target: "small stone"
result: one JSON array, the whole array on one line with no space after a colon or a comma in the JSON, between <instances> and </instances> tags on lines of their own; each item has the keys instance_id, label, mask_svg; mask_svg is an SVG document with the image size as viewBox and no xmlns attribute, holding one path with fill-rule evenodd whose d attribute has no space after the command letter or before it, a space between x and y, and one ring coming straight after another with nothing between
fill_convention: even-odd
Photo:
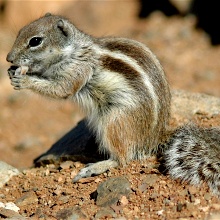
<instances>
[{"instance_id":1,"label":"small stone","mask_svg":"<svg viewBox=\"0 0 220 220\"><path fill-rule=\"evenodd\" d=\"M141 184L138 188L141 192L143 192L147 190L147 185L148 184L145 183Z\"/></svg>"},{"instance_id":2,"label":"small stone","mask_svg":"<svg viewBox=\"0 0 220 220\"><path fill-rule=\"evenodd\" d=\"M0 194L0 198L3 199L5 198L5 195L4 194Z\"/></svg>"},{"instance_id":3,"label":"small stone","mask_svg":"<svg viewBox=\"0 0 220 220\"><path fill-rule=\"evenodd\" d=\"M37 208L35 214L38 218L38 219L43 218L44 219L48 219L41 208Z\"/></svg>"},{"instance_id":4,"label":"small stone","mask_svg":"<svg viewBox=\"0 0 220 220\"><path fill-rule=\"evenodd\" d=\"M208 206L204 207L200 207L198 208L204 212L208 212L210 208L211 207Z\"/></svg>"},{"instance_id":5,"label":"small stone","mask_svg":"<svg viewBox=\"0 0 220 220\"><path fill-rule=\"evenodd\" d=\"M18 151L22 151L33 148L37 146L41 145L41 144L40 140L33 136L28 136L30 137L26 137L17 144L14 148L14 149Z\"/></svg>"},{"instance_id":6,"label":"small stone","mask_svg":"<svg viewBox=\"0 0 220 220\"><path fill-rule=\"evenodd\" d=\"M215 204L210 205L216 210L220 210L220 204L215 203Z\"/></svg>"},{"instance_id":7,"label":"small stone","mask_svg":"<svg viewBox=\"0 0 220 220\"><path fill-rule=\"evenodd\" d=\"M35 193L36 192L31 191L29 192L28 192L24 194L18 199L15 202L15 204L21 207L24 206L36 203L38 202L38 199Z\"/></svg>"},{"instance_id":8,"label":"small stone","mask_svg":"<svg viewBox=\"0 0 220 220\"><path fill-rule=\"evenodd\" d=\"M188 192L186 189L179 192L180 197L181 196L185 196L189 193Z\"/></svg>"},{"instance_id":9,"label":"small stone","mask_svg":"<svg viewBox=\"0 0 220 220\"><path fill-rule=\"evenodd\" d=\"M122 196L120 200L121 205L125 206L126 205L127 205L129 201L128 200L126 197L127 196Z\"/></svg>"},{"instance_id":10,"label":"small stone","mask_svg":"<svg viewBox=\"0 0 220 220\"><path fill-rule=\"evenodd\" d=\"M194 195L190 195L190 202L194 203L195 201L195 196Z\"/></svg>"},{"instance_id":11,"label":"small stone","mask_svg":"<svg viewBox=\"0 0 220 220\"><path fill-rule=\"evenodd\" d=\"M105 218L104 219L108 218L112 218L113 216L113 218L117 216L115 212L110 208L103 207L102 209L101 207L100 211L99 209L95 216L95 219L101 219Z\"/></svg>"},{"instance_id":12,"label":"small stone","mask_svg":"<svg viewBox=\"0 0 220 220\"><path fill-rule=\"evenodd\" d=\"M83 178L78 180L79 183L89 183L94 181L94 177L86 177L88 178Z\"/></svg>"},{"instance_id":13,"label":"small stone","mask_svg":"<svg viewBox=\"0 0 220 220\"><path fill-rule=\"evenodd\" d=\"M13 219L17 218L15 219L20 219L23 217L21 215L14 211L9 209L4 208L0 208L0 216L3 218L15 218Z\"/></svg>"},{"instance_id":14,"label":"small stone","mask_svg":"<svg viewBox=\"0 0 220 220\"><path fill-rule=\"evenodd\" d=\"M136 205L134 208L134 213L138 213L140 210Z\"/></svg>"},{"instance_id":15,"label":"small stone","mask_svg":"<svg viewBox=\"0 0 220 220\"><path fill-rule=\"evenodd\" d=\"M98 183L102 181L102 179L98 177L98 178L95 179L95 183Z\"/></svg>"},{"instance_id":16,"label":"small stone","mask_svg":"<svg viewBox=\"0 0 220 220\"><path fill-rule=\"evenodd\" d=\"M117 204L114 204L110 206L111 210L112 208L116 214L119 214L121 211L123 207Z\"/></svg>"},{"instance_id":17,"label":"small stone","mask_svg":"<svg viewBox=\"0 0 220 220\"><path fill-rule=\"evenodd\" d=\"M62 196L59 198L59 202L60 201L64 204L69 202L69 198L71 197L68 196Z\"/></svg>"},{"instance_id":18,"label":"small stone","mask_svg":"<svg viewBox=\"0 0 220 220\"><path fill-rule=\"evenodd\" d=\"M188 211L189 210L190 211L195 209L196 208L194 204L192 203L186 203L186 207Z\"/></svg>"},{"instance_id":19,"label":"small stone","mask_svg":"<svg viewBox=\"0 0 220 220\"><path fill-rule=\"evenodd\" d=\"M63 178L60 176L57 180L59 183L63 181Z\"/></svg>"},{"instance_id":20,"label":"small stone","mask_svg":"<svg viewBox=\"0 0 220 220\"><path fill-rule=\"evenodd\" d=\"M82 167L82 163L78 162L74 162L74 163L75 168L79 168Z\"/></svg>"},{"instance_id":21,"label":"small stone","mask_svg":"<svg viewBox=\"0 0 220 220\"><path fill-rule=\"evenodd\" d=\"M177 212L181 212L182 208L183 208L183 204L179 203L177 205Z\"/></svg>"},{"instance_id":22,"label":"small stone","mask_svg":"<svg viewBox=\"0 0 220 220\"><path fill-rule=\"evenodd\" d=\"M73 170L70 175L71 177L72 180L77 174L78 173L77 170Z\"/></svg>"},{"instance_id":23,"label":"small stone","mask_svg":"<svg viewBox=\"0 0 220 220\"><path fill-rule=\"evenodd\" d=\"M159 178L158 175L154 174L147 174L143 179L143 184L145 184L149 187L150 186L154 186L154 185Z\"/></svg>"},{"instance_id":24,"label":"small stone","mask_svg":"<svg viewBox=\"0 0 220 220\"><path fill-rule=\"evenodd\" d=\"M204 195L204 199L208 201L211 199L212 195L209 193L205 193Z\"/></svg>"},{"instance_id":25,"label":"small stone","mask_svg":"<svg viewBox=\"0 0 220 220\"><path fill-rule=\"evenodd\" d=\"M47 168L44 172L44 175L47 176L50 174L50 170L48 169Z\"/></svg>"},{"instance_id":26,"label":"small stone","mask_svg":"<svg viewBox=\"0 0 220 220\"><path fill-rule=\"evenodd\" d=\"M194 204L197 205L201 203L200 199L196 198Z\"/></svg>"},{"instance_id":27,"label":"small stone","mask_svg":"<svg viewBox=\"0 0 220 220\"><path fill-rule=\"evenodd\" d=\"M128 197L131 191L131 189L130 182L124 177L116 177L114 178L110 178L104 182L99 185L97 189L97 193L96 204L99 206L109 206L117 203L123 195L127 197Z\"/></svg>"},{"instance_id":28,"label":"small stone","mask_svg":"<svg viewBox=\"0 0 220 220\"><path fill-rule=\"evenodd\" d=\"M60 168L64 169L68 169L72 167L73 167L73 161L66 161L60 164Z\"/></svg>"},{"instance_id":29,"label":"small stone","mask_svg":"<svg viewBox=\"0 0 220 220\"><path fill-rule=\"evenodd\" d=\"M205 219L209 220L219 220L220 218L220 213L210 213L210 215L208 216L209 217Z\"/></svg>"},{"instance_id":30,"label":"small stone","mask_svg":"<svg viewBox=\"0 0 220 220\"><path fill-rule=\"evenodd\" d=\"M73 220L88 219L84 212L78 207L72 207L74 208L69 208L63 209L57 212L56 217L57 220Z\"/></svg>"},{"instance_id":31,"label":"small stone","mask_svg":"<svg viewBox=\"0 0 220 220\"><path fill-rule=\"evenodd\" d=\"M164 210L163 209L156 212L158 216L159 214L159 216L163 215Z\"/></svg>"},{"instance_id":32,"label":"small stone","mask_svg":"<svg viewBox=\"0 0 220 220\"><path fill-rule=\"evenodd\" d=\"M59 196L59 194L60 196L62 192L63 192L59 186L58 185L57 189L54 190L54 194Z\"/></svg>"},{"instance_id":33,"label":"small stone","mask_svg":"<svg viewBox=\"0 0 220 220\"><path fill-rule=\"evenodd\" d=\"M17 212L21 209L12 202L9 202L5 204L5 209L7 209Z\"/></svg>"},{"instance_id":34,"label":"small stone","mask_svg":"<svg viewBox=\"0 0 220 220\"><path fill-rule=\"evenodd\" d=\"M194 186L190 185L192 186L189 186L189 193L193 195L193 194L197 194L198 193L198 189Z\"/></svg>"},{"instance_id":35,"label":"small stone","mask_svg":"<svg viewBox=\"0 0 220 220\"><path fill-rule=\"evenodd\" d=\"M4 184L8 182L11 178L12 176L17 175L21 172L17 171L19 170L6 163L2 161L0 161L0 188L4 186Z\"/></svg>"}]
</instances>

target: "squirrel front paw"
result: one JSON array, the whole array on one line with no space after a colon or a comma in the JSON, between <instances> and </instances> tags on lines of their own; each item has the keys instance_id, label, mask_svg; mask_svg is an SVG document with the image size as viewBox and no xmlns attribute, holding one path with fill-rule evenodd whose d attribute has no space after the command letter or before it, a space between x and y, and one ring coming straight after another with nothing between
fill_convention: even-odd
<instances>
[{"instance_id":1,"label":"squirrel front paw","mask_svg":"<svg viewBox=\"0 0 220 220\"><path fill-rule=\"evenodd\" d=\"M13 86L15 90L19 90L28 88L29 82L28 84L29 80L29 76L28 75L24 75L20 74L21 75L14 75L10 77L11 81L11 85Z\"/></svg>"},{"instance_id":2,"label":"squirrel front paw","mask_svg":"<svg viewBox=\"0 0 220 220\"><path fill-rule=\"evenodd\" d=\"M20 67L16 66L12 66L6 71L8 71L8 75L11 80L12 78L15 74L16 70Z\"/></svg>"}]
</instances>

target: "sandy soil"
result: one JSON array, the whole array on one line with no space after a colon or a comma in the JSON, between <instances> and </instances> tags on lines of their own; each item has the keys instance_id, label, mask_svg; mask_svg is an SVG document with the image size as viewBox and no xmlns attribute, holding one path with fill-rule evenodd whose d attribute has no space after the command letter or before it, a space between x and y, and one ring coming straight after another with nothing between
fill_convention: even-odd
<instances>
[{"instance_id":1,"label":"sandy soil","mask_svg":"<svg viewBox=\"0 0 220 220\"><path fill-rule=\"evenodd\" d=\"M19 213L23 216L35 219L62 219L59 214L60 210L72 207L78 207L84 219L94 219L104 208L97 206L91 195L100 183L113 176L126 176L130 183L132 191L129 197L109 208L111 212L107 215L105 211L102 218L141 219L211 219L216 212L220 212L220 204L218 199L211 194L205 184L199 187L190 186L186 183L171 180L168 176L163 175L156 169L158 165L154 158L141 162L133 162L124 168L114 169L97 177L89 178L82 182L73 184L71 179L84 164L75 162L63 167L52 165L39 168L31 168L34 159L50 148L52 144L73 127L83 116L79 109L72 103L54 101L45 99L25 91L17 92L12 90L6 71L9 65L5 61L6 54L9 50L20 27L31 20L40 16L49 11L67 16L83 30L95 36L115 35L133 38L145 43L153 50L160 60L164 68L172 88L177 89L182 89L193 92L201 92L219 97L220 67L220 46L211 47L208 36L200 30L194 30L195 18L190 16L184 18L176 17L168 18L159 12L155 12L146 20L140 21L136 18L138 7L135 1L75 1L53 2L49 1L44 3L36 1L24 2L10 1L5 14L0 21L0 103L1 107L0 114L0 159L20 169L22 173L18 176L12 178L10 182L0 190L0 202L15 202L24 195L31 198L31 202L18 205L20 209ZM203 126L214 126L219 125L220 115L197 114L192 119ZM172 124L176 125L183 121L177 115L172 115Z\"/></svg>"}]
</instances>

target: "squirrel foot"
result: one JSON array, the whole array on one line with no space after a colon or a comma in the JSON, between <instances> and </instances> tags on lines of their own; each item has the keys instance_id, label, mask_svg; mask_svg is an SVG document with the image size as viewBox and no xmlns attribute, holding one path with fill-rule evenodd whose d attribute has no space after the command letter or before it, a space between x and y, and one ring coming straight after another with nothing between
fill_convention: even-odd
<instances>
[{"instance_id":1,"label":"squirrel foot","mask_svg":"<svg viewBox=\"0 0 220 220\"><path fill-rule=\"evenodd\" d=\"M110 159L108 160L106 160L94 163L89 163L86 167L81 169L78 174L74 177L73 181L74 183L79 181L79 180L83 178L90 177L93 175L98 175L102 173L103 173L111 168L117 167L118 166L118 162Z\"/></svg>"}]
</instances>

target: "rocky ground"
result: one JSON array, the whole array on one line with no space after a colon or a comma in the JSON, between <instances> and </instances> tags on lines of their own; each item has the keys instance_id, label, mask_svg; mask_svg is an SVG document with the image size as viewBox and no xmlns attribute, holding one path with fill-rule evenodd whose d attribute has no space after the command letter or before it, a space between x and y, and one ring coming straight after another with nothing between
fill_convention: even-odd
<instances>
[{"instance_id":1,"label":"rocky ground","mask_svg":"<svg viewBox=\"0 0 220 220\"><path fill-rule=\"evenodd\" d=\"M11 88L9 80L6 75L8 65L4 60L12 44L18 29L28 21L41 15L48 11L66 15L84 30L95 36L114 35L129 37L144 42L153 50L160 60L167 74L172 89L182 89L192 92L206 93L217 98L201 95L194 95L188 92L174 93L172 112L171 126L175 127L189 121L193 121L202 126L211 127L220 125L220 116L219 112L220 102L220 89L219 85L220 79L220 46L214 47L210 45L208 36L200 30L194 28L195 18L191 16L185 17L174 17L168 18L159 12L153 13L147 20L139 21L136 16L138 9L136 1L89 1L66 1L62 3L44 2L24 2L10 1L5 16L0 19L0 106L0 159L18 169L20 173L14 176L0 188L0 218L23 219L139 219L220 219L220 200L210 192L206 184L199 186L193 186L174 180L158 171L159 164L153 157L141 162L133 161L126 167L113 169L99 176L84 179L77 183L73 184L72 179L84 164L77 161L54 161L50 164L37 168L33 166L33 160L45 152L61 137L73 127L84 117L75 104L44 99L26 91L16 92ZM8 171L10 175L17 171Z\"/></svg>"}]
</instances>

